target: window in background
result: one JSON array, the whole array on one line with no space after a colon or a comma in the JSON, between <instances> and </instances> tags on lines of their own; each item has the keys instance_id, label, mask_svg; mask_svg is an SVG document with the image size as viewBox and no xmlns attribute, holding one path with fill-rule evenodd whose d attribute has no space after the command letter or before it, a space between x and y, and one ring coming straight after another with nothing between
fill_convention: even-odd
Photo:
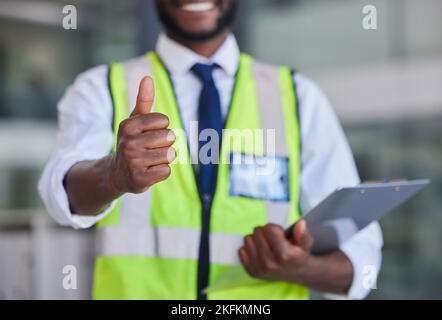
<instances>
[{"instance_id":1,"label":"window in background","mask_svg":"<svg viewBox=\"0 0 442 320\"><path fill-rule=\"evenodd\" d=\"M38 119L56 119L56 104L66 88L78 74L93 66L136 55L141 47L146 41L139 42L142 17L137 9L144 4L139 1L131 0L114 2L111 6L104 0L83 1L41 1L5 0L0 3L0 82L1 86L0 117ZM62 25L62 7L69 4L76 5L78 20L78 30L63 30Z\"/></svg>"}]
</instances>

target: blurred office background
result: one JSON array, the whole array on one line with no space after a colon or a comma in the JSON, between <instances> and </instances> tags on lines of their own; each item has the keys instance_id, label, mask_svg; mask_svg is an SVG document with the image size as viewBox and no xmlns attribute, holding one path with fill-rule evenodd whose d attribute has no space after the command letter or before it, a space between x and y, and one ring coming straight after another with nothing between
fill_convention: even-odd
<instances>
[{"instance_id":1,"label":"blurred office background","mask_svg":"<svg viewBox=\"0 0 442 320\"><path fill-rule=\"evenodd\" d=\"M383 267L378 283L370 298L442 298L442 11L442 0L391 0L240 0L241 8L236 30L242 49L270 62L292 65L319 83L331 99L342 122L354 152L362 178L366 180L393 178L432 178L433 184L413 200L382 221L385 240ZM76 231L56 226L48 217L36 191L37 180L54 145L57 126L56 117L56 103L77 74L93 66L138 55L153 48L159 29L151 0L104 1L100 0L0 0L0 299L42 299L53 298L66 299L89 298L94 249L93 231ZM363 30L361 22L363 18L362 7L368 4L376 5L378 17L378 30ZM62 29L62 7L69 4L76 5L78 16L78 30ZM62 288L63 268L66 264L78 267L78 289L67 291Z\"/></svg>"}]
</instances>

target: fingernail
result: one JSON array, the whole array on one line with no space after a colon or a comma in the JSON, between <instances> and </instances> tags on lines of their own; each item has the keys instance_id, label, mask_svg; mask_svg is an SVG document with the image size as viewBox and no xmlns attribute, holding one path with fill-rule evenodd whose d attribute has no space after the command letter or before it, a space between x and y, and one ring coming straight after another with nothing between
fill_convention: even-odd
<instances>
[{"instance_id":1,"label":"fingernail","mask_svg":"<svg viewBox=\"0 0 442 320\"><path fill-rule=\"evenodd\" d=\"M171 148L168 149L167 155L167 159L169 163L172 163L177 157L177 153L175 149L171 147Z\"/></svg>"},{"instance_id":2,"label":"fingernail","mask_svg":"<svg viewBox=\"0 0 442 320\"><path fill-rule=\"evenodd\" d=\"M168 142L172 142L176 141L176 135L173 130L170 130L167 136L167 140Z\"/></svg>"}]
</instances>

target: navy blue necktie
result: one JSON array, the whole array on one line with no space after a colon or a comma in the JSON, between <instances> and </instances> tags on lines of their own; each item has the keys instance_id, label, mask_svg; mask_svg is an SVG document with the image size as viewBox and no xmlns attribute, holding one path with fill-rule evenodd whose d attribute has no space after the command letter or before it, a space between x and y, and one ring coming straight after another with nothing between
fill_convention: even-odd
<instances>
[{"instance_id":1,"label":"navy blue necktie","mask_svg":"<svg viewBox=\"0 0 442 320\"><path fill-rule=\"evenodd\" d=\"M212 143L207 147L213 147L214 143L208 139L208 141L201 141L201 132L206 129L212 129L212 133L218 134L219 140L219 148L221 141L221 135L223 127L223 122L221 112L220 97L213 78L213 70L218 66L214 65L195 64L191 71L199 78L202 83L203 87L200 95L198 113L198 124L199 142L198 146L199 160L198 162L199 166L197 177L198 186L202 202L202 208L201 235L199 251L198 276L198 281L197 285L198 291L197 299L204 300L208 298L202 290L208 286L210 269L210 240L209 236L210 232L210 215L212 199L215 190L219 150L211 150L211 148L207 148L210 152L205 153L206 147L201 153L201 149L208 143ZM202 159L204 156L213 158L208 162L207 159Z\"/></svg>"},{"instance_id":2,"label":"navy blue necktie","mask_svg":"<svg viewBox=\"0 0 442 320\"><path fill-rule=\"evenodd\" d=\"M221 110L221 105L219 93L214 82L213 76L213 72L217 67L217 65L195 64L192 69L192 72L201 80L203 87L200 95L198 113L198 119L199 137L201 137L201 132L206 129L213 129L219 137L219 147L221 144L221 140L223 125ZM207 156L212 160L208 163L199 158L199 168L197 178L201 195L205 197L209 196L212 197L215 189L219 149L216 151L210 148L208 152L199 152L199 156ZM206 144L211 142L208 138L208 141L199 141L199 151ZM211 145L214 146L213 142Z\"/></svg>"}]
</instances>

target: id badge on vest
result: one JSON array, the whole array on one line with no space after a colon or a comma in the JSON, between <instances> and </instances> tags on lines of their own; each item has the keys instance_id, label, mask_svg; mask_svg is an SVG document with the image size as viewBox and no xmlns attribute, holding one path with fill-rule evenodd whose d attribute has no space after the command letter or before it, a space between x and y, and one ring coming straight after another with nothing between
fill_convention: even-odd
<instances>
[{"instance_id":1,"label":"id badge on vest","mask_svg":"<svg viewBox=\"0 0 442 320\"><path fill-rule=\"evenodd\" d=\"M288 158L276 156L257 156L240 153L231 153L230 160L230 188L229 195L235 197L245 197L267 201L286 202L290 201Z\"/></svg>"}]
</instances>

